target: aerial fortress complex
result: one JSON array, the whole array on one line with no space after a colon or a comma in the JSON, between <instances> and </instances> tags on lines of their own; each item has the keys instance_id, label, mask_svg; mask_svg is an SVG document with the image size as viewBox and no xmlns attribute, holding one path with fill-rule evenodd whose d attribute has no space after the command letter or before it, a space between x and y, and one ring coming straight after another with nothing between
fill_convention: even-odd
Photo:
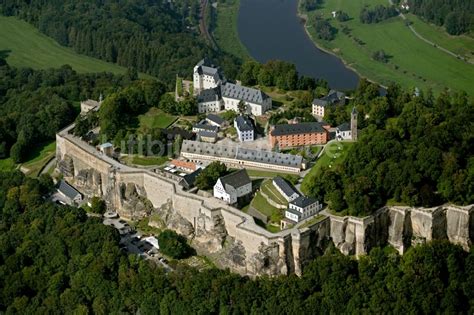
<instances>
[{"instance_id":1,"label":"aerial fortress complex","mask_svg":"<svg viewBox=\"0 0 474 315\"><path fill-rule=\"evenodd\" d=\"M115 209L124 217L131 219L138 219L155 214L159 216L165 225L188 237L199 252L213 258L216 264L242 274L255 275L301 274L302 268L314 257L321 254L331 242L344 254L355 255L364 255L374 246L390 244L402 253L410 246L435 239L445 239L462 246L467 250L471 245L474 235L474 212L473 207L442 206L433 208L385 207L372 216L361 218L347 216L341 217L329 214L324 209L316 220L304 221L290 228L276 233L272 233L257 225L253 217L215 198L187 192L164 172L130 167L122 164L69 133L74 126L72 125L57 133L57 166L67 181L71 183L87 197L99 196L105 199L110 207Z\"/></svg>"}]
</instances>

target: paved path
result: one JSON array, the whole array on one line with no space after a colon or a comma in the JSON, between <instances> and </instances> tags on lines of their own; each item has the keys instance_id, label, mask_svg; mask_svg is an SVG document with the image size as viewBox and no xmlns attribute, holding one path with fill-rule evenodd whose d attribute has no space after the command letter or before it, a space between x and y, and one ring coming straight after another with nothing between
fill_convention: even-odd
<instances>
[{"instance_id":1,"label":"paved path","mask_svg":"<svg viewBox=\"0 0 474 315\"><path fill-rule=\"evenodd\" d=\"M474 64L474 61L468 60L461 56L443 47L442 47L435 43L427 39L417 32L411 24L407 25L410 30L416 37L430 45L454 57L457 59L464 61L471 64ZM396 7L397 13L398 11L400 17L405 21L409 21L408 20L404 14L397 8ZM394 5L392 0L388 0L390 5Z\"/></svg>"},{"instance_id":2,"label":"paved path","mask_svg":"<svg viewBox=\"0 0 474 315\"><path fill-rule=\"evenodd\" d=\"M206 10L209 5L209 1L207 0L201 0L200 5L201 3L201 8L199 26L201 33L210 44L216 49L217 45L214 40L214 39L209 32L208 27L207 28L208 23L206 14Z\"/></svg>"},{"instance_id":3,"label":"paved path","mask_svg":"<svg viewBox=\"0 0 474 315\"><path fill-rule=\"evenodd\" d=\"M42 169L39 174L40 175L47 173L48 173L52 166L53 167L56 163L56 159L54 156Z\"/></svg>"}]
</instances>

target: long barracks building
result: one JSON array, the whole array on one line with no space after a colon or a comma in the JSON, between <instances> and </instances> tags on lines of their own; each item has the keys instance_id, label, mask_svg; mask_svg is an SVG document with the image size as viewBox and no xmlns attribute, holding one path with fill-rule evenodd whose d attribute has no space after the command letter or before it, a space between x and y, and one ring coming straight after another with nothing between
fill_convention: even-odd
<instances>
[{"instance_id":1,"label":"long barracks building","mask_svg":"<svg viewBox=\"0 0 474 315\"><path fill-rule=\"evenodd\" d=\"M305 164L303 158L298 155L285 154L269 151L251 149L243 148L239 146L233 146L205 143L196 141L184 140L181 149L181 155L186 158L194 162L203 160L212 161L219 161L231 168L239 168L262 169L270 171L276 171L290 173L298 173L305 168Z\"/></svg>"}]
</instances>

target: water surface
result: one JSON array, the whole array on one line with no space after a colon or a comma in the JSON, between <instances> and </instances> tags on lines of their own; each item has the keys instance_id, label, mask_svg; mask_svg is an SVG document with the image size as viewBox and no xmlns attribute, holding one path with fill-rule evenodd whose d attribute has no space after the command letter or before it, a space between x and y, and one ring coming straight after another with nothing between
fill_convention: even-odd
<instances>
[{"instance_id":1,"label":"water surface","mask_svg":"<svg viewBox=\"0 0 474 315\"><path fill-rule=\"evenodd\" d=\"M297 0L242 0L238 20L238 30L240 39L247 48L252 57L260 62L264 62L274 59L278 59L294 63L299 73L316 78L322 78L328 81L331 88L343 90L354 89L358 82L358 74L346 67L340 59L317 48L305 32L304 26L297 14Z\"/></svg>"}]
</instances>

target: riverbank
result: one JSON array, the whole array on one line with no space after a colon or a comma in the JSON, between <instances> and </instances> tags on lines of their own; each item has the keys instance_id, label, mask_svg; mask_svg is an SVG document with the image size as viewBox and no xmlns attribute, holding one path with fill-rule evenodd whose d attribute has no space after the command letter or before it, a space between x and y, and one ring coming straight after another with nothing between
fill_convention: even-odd
<instances>
[{"instance_id":1,"label":"riverbank","mask_svg":"<svg viewBox=\"0 0 474 315\"><path fill-rule=\"evenodd\" d=\"M238 19L240 4L240 0L228 0L225 2L218 2L217 7L212 9L216 12L215 23L216 27L212 31L213 37L219 49L225 52L233 55L244 61L253 59L250 55L247 49L240 40L238 32Z\"/></svg>"},{"instance_id":2,"label":"riverbank","mask_svg":"<svg viewBox=\"0 0 474 315\"><path fill-rule=\"evenodd\" d=\"M386 21L376 24L362 24L358 18L360 10L363 5L387 4L384 0L367 0L362 3L350 3L333 0L326 0L325 4L316 11L308 12L303 12L298 3L298 15L304 22L304 28L310 39L318 48L343 60L346 66L356 71L359 75L379 84L385 86L394 81L406 88L412 88L416 87L426 90L430 88L435 92L440 92L446 87L458 90L463 90L474 96L474 88L469 80L474 76L474 67L462 61L458 60L419 40L414 36L399 17L395 17ZM332 25L339 29L333 41L317 40L316 31L309 21L314 18L315 14L319 14L328 19ZM345 22L339 22L331 17L331 12L341 10L349 14L350 20ZM389 57L386 63L376 61L372 59L372 54L382 48Z\"/></svg>"}]
</instances>

